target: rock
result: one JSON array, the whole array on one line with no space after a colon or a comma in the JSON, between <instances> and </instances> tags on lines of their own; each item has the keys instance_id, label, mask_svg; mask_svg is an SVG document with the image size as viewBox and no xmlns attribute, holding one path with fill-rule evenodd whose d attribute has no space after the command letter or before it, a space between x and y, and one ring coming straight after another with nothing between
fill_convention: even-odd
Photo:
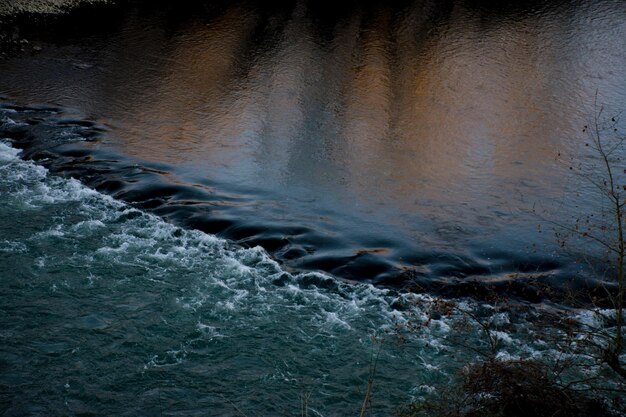
<instances>
[{"instance_id":1,"label":"rock","mask_svg":"<svg viewBox=\"0 0 626 417\"><path fill-rule=\"evenodd\" d=\"M0 0L0 17L16 15L22 13L45 14L49 14L60 13L69 10L82 4L91 3L107 3L112 1L110 0Z\"/></svg>"}]
</instances>

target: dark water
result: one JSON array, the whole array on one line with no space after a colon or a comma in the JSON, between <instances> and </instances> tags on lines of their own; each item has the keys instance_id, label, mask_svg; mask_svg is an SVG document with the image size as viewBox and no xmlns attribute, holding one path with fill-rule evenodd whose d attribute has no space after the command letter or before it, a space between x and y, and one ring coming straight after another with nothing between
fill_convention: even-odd
<instances>
[{"instance_id":1,"label":"dark water","mask_svg":"<svg viewBox=\"0 0 626 417\"><path fill-rule=\"evenodd\" d=\"M22 21L14 32L30 41L4 51L0 61L0 415L294 415L341 416L359 413L373 354L380 351L371 408L376 415L389 415L402 403L431 394L476 353L462 346L485 347L479 326L454 327L454 317L430 317L425 308L429 296L403 291L409 287L476 297L492 285L523 300L539 301L533 279L557 286L591 277L580 259L593 261L601 252L583 241L560 248L549 221L573 222L578 215L604 208L592 186L569 171L570 156L594 166L598 157L589 152L582 127L592 121L597 102L609 118L626 107L626 6L623 1L471 2L210 2L130 2L110 8L85 9L61 18ZM497 326L503 358L543 358L555 354L527 325L545 304L532 305L522 314L496 312L492 305L464 299L461 306ZM432 324L406 334L403 327L428 320ZM575 320L592 321L593 317L572 313Z\"/></svg>"},{"instance_id":2,"label":"dark water","mask_svg":"<svg viewBox=\"0 0 626 417\"><path fill-rule=\"evenodd\" d=\"M378 357L371 411L384 416L412 399L432 394L440 383L445 383L458 365L474 359L477 353L459 347L449 336L462 337L465 344L481 349L486 346L477 325L451 331L458 316L429 318L430 325L406 334L403 327L429 319L427 297L384 290L365 284L350 284L320 273L287 273L260 248L247 249L198 231L181 229L91 189L78 182L51 175L45 168L19 158L20 152L4 140L0 144L0 226L0 413L7 416L40 415L139 415L256 416L290 415L333 416L355 415L360 410L373 357ZM551 357L552 351L528 329L528 317L495 311L492 306L463 301L462 307L496 323L503 357ZM5 113L2 122L18 124ZM75 136L85 132L74 126Z\"/></svg>"},{"instance_id":3,"label":"dark water","mask_svg":"<svg viewBox=\"0 0 626 417\"><path fill-rule=\"evenodd\" d=\"M486 2L372 2L337 5L302 1L264 4L240 2L210 6L158 4L120 7L94 27L96 15L82 14L23 32L43 51L9 56L0 63L0 91L13 101L54 105L66 109L58 118L74 117L94 121L106 129L96 143L79 143L53 151L90 158L61 168L98 189L151 210L176 224L218 234L251 247L261 245L288 267L326 271L350 280L441 289L467 277L483 281L537 278L555 283L576 275L579 253L563 256L549 227L538 233L539 217L529 213L533 207L549 218L569 222L590 207L589 195L572 199L584 186L554 159L559 154L578 156L585 138L580 129L593 118L595 94L610 113L622 110L626 101L626 5L622 1L538 2L501 6ZM139 177L129 168L136 165L158 169Z\"/></svg>"}]
</instances>

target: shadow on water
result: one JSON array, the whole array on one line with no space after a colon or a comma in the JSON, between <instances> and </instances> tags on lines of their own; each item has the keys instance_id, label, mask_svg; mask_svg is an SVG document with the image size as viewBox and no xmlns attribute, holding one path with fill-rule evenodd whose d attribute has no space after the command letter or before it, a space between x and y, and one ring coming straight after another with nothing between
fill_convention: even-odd
<instances>
[{"instance_id":1,"label":"shadow on water","mask_svg":"<svg viewBox=\"0 0 626 417\"><path fill-rule=\"evenodd\" d=\"M23 124L1 126L0 135L14 139L30 158L39 160L57 174L77 177L92 187L155 213L178 225L214 233L250 247L260 245L288 268L325 271L346 279L458 295L480 295L492 287L531 300L538 300L540 284L561 286L580 273L579 253L563 254L551 233L539 231L531 207L542 206L552 218L575 218L571 197L581 187L553 159L558 152L578 153L583 142L579 131L592 113L594 93L599 90L608 107L619 109L626 101L624 42L626 31L623 2L465 1L227 2L123 2L112 8L88 8L54 19L15 18L4 30L30 40L25 52L9 51L0 63L0 94L27 107L2 106ZM34 108L31 103L51 103L59 109ZM593 209L593 198L583 208Z\"/></svg>"}]
</instances>

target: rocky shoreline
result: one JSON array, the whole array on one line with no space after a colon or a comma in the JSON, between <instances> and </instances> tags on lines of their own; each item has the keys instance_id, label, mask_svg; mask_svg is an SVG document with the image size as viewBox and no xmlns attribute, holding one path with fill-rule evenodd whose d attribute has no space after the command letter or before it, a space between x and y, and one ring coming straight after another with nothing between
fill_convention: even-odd
<instances>
[{"instance_id":1,"label":"rocky shoreline","mask_svg":"<svg viewBox=\"0 0 626 417\"><path fill-rule=\"evenodd\" d=\"M6 0L0 2L0 57L23 52L38 53L42 46L32 41L32 33L44 31L48 28L52 28L53 32L61 26L68 15L83 14L93 17L104 9L110 10L111 6L121 3L116 0Z\"/></svg>"},{"instance_id":2,"label":"rocky shoreline","mask_svg":"<svg viewBox=\"0 0 626 417\"><path fill-rule=\"evenodd\" d=\"M49 14L57 14L66 12L74 8L88 4L94 4L111 3L111 0L8 0L6 1L0 2L0 18L14 16L22 14L36 14L40 15Z\"/></svg>"}]
</instances>

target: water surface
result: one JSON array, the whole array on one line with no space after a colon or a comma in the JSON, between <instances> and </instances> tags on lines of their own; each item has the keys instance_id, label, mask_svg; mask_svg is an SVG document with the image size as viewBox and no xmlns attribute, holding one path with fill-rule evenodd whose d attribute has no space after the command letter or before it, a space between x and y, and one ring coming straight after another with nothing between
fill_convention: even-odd
<instances>
[{"instance_id":1,"label":"water surface","mask_svg":"<svg viewBox=\"0 0 626 417\"><path fill-rule=\"evenodd\" d=\"M593 262L602 253L584 241L561 248L549 221L567 222L604 207L591 185L570 171L570 157L594 165L583 130L601 104L609 117L624 109L626 100L626 4L621 1L528 1L505 5L468 1L266 2L130 2L110 8L83 9L61 18L21 22L17 33L30 41L21 50L7 50L0 60L0 413L7 415L300 415L304 403L310 415L356 415L362 402L373 355L380 351L373 394L373 414L386 415L410 399L430 395L462 365L478 357L468 346L486 346L478 326L454 327L452 317L428 315L428 297L405 289L475 297L459 301L480 318L496 321L504 358L538 358L554 354L529 326L547 305L534 280L560 287L594 278L580 260ZM532 307L498 314L493 306L477 300L492 286ZM419 330L403 331L412 322Z\"/></svg>"},{"instance_id":2,"label":"water surface","mask_svg":"<svg viewBox=\"0 0 626 417\"><path fill-rule=\"evenodd\" d=\"M3 204L1 214L0 260L2 267L0 294L0 410L6 416L38 415L299 415L303 405L310 415L339 416L359 413L373 356L378 356L372 411L388 414L415 396L427 395L454 372L455 362L473 359L476 353L465 351L445 339L450 333L450 317L437 317L427 326L402 338L396 336L397 326L424 321L429 317L418 297L375 288L366 284L349 284L319 273L289 274L260 248L246 249L205 233L182 229L84 186L80 182L52 176L45 168L19 158L20 152L5 141L0 143L0 197ZM504 355L551 354L540 344L530 342L526 318L499 313ZM488 318L494 314L493 307L467 302L465 306ZM465 337L479 348L485 343L473 327Z\"/></svg>"},{"instance_id":3,"label":"water surface","mask_svg":"<svg viewBox=\"0 0 626 417\"><path fill-rule=\"evenodd\" d=\"M0 91L14 101L60 105L69 115L96 121L106 128L97 144L75 146L92 154L92 160L121 161L122 166L158 164L163 175L133 184L117 168L88 183L128 201L142 202L177 224L216 233L249 246L262 245L289 267L328 271L343 278L401 285L416 283L424 286L469 277L482 280L532 272L544 279L565 280L577 271L572 261L581 255L563 258L552 232L537 234L538 219L531 208L551 211L548 217L569 221L592 205L570 199L585 186L554 159L559 154L578 156L586 137L580 130L594 115L595 92L609 113L621 111L626 100L626 9L623 1L535 2L500 7L488 2L369 2L339 6L301 1L262 5L248 2L174 8L166 4L121 7L103 24L93 27L91 14L81 14L27 33L42 52L13 56L0 62Z\"/></svg>"}]
</instances>

